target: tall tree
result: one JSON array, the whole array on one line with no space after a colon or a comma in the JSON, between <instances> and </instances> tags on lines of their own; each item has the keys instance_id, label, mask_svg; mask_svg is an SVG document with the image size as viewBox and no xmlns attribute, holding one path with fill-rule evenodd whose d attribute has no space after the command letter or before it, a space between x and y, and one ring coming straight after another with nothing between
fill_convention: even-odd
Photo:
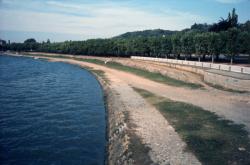
<instances>
[{"instance_id":1,"label":"tall tree","mask_svg":"<svg viewBox=\"0 0 250 165\"><path fill-rule=\"evenodd\" d=\"M193 33L188 33L188 32L184 34L181 38L181 51L185 56L185 60L186 60L188 55L191 56L194 51L193 37Z\"/></svg>"},{"instance_id":2,"label":"tall tree","mask_svg":"<svg viewBox=\"0 0 250 165\"><path fill-rule=\"evenodd\" d=\"M208 47L207 49L208 45L207 47L208 40L207 33L199 33L194 36L194 40L195 52L198 57L199 62L200 61L200 57L203 56L205 56L206 55L208 51L207 52Z\"/></svg>"},{"instance_id":3,"label":"tall tree","mask_svg":"<svg viewBox=\"0 0 250 165\"><path fill-rule=\"evenodd\" d=\"M209 31L214 32L216 32L225 31L233 27L237 27L238 25L238 14L237 16L236 11L234 7L231 14L229 11L228 17L227 19L221 18L221 20L217 23L213 24L209 29Z\"/></svg>"},{"instance_id":4,"label":"tall tree","mask_svg":"<svg viewBox=\"0 0 250 165\"><path fill-rule=\"evenodd\" d=\"M238 14L237 16L236 11L234 7L231 14L231 18L230 16L230 12L229 15L228 22L230 23L230 27L237 27L238 25Z\"/></svg>"},{"instance_id":5,"label":"tall tree","mask_svg":"<svg viewBox=\"0 0 250 165\"><path fill-rule=\"evenodd\" d=\"M171 37L172 47L172 52L176 55L174 56L178 59L180 57L181 49L181 42L180 38L181 38L179 34L176 34Z\"/></svg>"},{"instance_id":6,"label":"tall tree","mask_svg":"<svg viewBox=\"0 0 250 165\"><path fill-rule=\"evenodd\" d=\"M30 38L24 41L24 49L28 51L32 51L36 49L37 49L38 45L38 44L34 38Z\"/></svg>"},{"instance_id":7,"label":"tall tree","mask_svg":"<svg viewBox=\"0 0 250 165\"><path fill-rule=\"evenodd\" d=\"M161 44L160 42L161 49L160 47L161 51L160 50L161 54L165 57L167 57L171 54L172 50L172 47L171 38L169 37L165 37L161 39Z\"/></svg>"},{"instance_id":8,"label":"tall tree","mask_svg":"<svg viewBox=\"0 0 250 165\"><path fill-rule=\"evenodd\" d=\"M250 32L244 31L245 32L241 32L239 35L239 46L240 52L244 54L248 54L248 63L250 63Z\"/></svg>"},{"instance_id":9,"label":"tall tree","mask_svg":"<svg viewBox=\"0 0 250 165\"><path fill-rule=\"evenodd\" d=\"M227 33L227 37L226 46L228 54L230 57L230 62L232 65L233 61L233 60L236 54L237 55L239 52L239 30L236 28L233 28L229 29Z\"/></svg>"},{"instance_id":10,"label":"tall tree","mask_svg":"<svg viewBox=\"0 0 250 165\"><path fill-rule=\"evenodd\" d=\"M220 35L217 33L211 32L213 33L209 33L208 36L208 50L209 54L212 56L212 64L214 61L214 56L218 56L220 54L221 46L221 42Z\"/></svg>"}]
</instances>

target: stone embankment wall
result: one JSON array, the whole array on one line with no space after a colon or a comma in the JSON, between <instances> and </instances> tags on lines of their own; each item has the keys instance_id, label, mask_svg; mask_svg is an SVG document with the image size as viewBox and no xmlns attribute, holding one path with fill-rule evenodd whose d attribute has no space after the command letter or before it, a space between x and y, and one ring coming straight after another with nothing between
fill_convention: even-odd
<instances>
[{"instance_id":1,"label":"stone embankment wall","mask_svg":"<svg viewBox=\"0 0 250 165\"><path fill-rule=\"evenodd\" d=\"M133 164L133 160L131 158L131 154L128 149L129 147L129 137L128 133L126 120L127 120L126 112L125 111L121 105L120 101L116 95L115 91L110 88L108 83L101 77L97 75L96 75L103 89L105 97L106 108L107 134L107 144L106 148L107 152L106 161L105 165L131 165Z\"/></svg>"},{"instance_id":2,"label":"stone embankment wall","mask_svg":"<svg viewBox=\"0 0 250 165\"><path fill-rule=\"evenodd\" d=\"M108 109L107 107L108 113L108 154L107 161L109 165L118 165L122 164L127 165L133 164L133 160L131 159L130 158L130 153L128 152L129 144L129 137L127 131L126 120L126 116L125 112L121 110L120 105L114 98L116 97L113 92L109 90L108 97L107 95Z\"/></svg>"},{"instance_id":3,"label":"stone embankment wall","mask_svg":"<svg viewBox=\"0 0 250 165\"><path fill-rule=\"evenodd\" d=\"M188 61L179 60L165 59L161 59L145 57L136 57L132 56L131 58L136 60L153 62L172 68L184 71L186 71L194 73L200 75L203 80L208 83L215 85L221 86L225 88L241 91L250 91L250 67L233 66L220 64L204 63L200 62ZM190 80L190 78L193 79L194 77L187 78L189 77L186 77L191 75L184 72L172 72L172 73L167 70L165 70L159 69L158 72L162 73L171 77L186 81L195 83L195 81L194 80ZM150 67L146 66L145 65L145 70L149 70ZM150 70L153 71L158 71L156 70Z\"/></svg>"},{"instance_id":4,"label":"stone embankment wall","mask_svg":"<svg viewBox=\"0 0 250 165\"><path fill-rule=\"evenodd\" d=\"M204 73L204 81L210 83L214 85L219 85L225 88L230 89L236 90L239 91L246 91L250 92L250 75L249 78L245 78L245 77L242 78L238 76L239 77L232 77L228 75L218 73L213 70L209 70L205 72Z\"/></svg>"}]
</instances>

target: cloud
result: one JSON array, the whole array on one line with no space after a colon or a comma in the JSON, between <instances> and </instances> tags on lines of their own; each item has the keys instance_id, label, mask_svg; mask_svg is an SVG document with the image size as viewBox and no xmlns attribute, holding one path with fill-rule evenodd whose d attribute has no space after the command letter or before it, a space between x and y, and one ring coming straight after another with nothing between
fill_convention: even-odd
<instances>
[{"instance_id":1,"label":"cloud","mask_svg":"<svg viewBox=\"0 0 250 165\"><path fill-rule=\"evenodd\" d=\"M54 33L53 32L78 35L85 38L110 37L129 31L151 29L159 28L173 30L180 30L188 27L195 22L204 22L206 18L187 12L182 12L171 9L160 10L156 13L141 9L137 7L133 7L110 2L95 4L88 3L80 5L75 3L64 3L57 1L46 1L42 4L36 3L36 6L46 5L46 10L42 11L36 10L38 11L32 10L0 9L0 30L17 31L44 32Z\"/></svg>"}]
</instances>

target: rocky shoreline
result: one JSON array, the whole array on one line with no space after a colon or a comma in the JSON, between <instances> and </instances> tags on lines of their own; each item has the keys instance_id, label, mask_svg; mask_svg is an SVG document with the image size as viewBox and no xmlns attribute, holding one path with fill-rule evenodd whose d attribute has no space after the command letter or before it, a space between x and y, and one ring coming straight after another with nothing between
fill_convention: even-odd
<instances>
[{"instance_id":1,"label":"rocky shoreline","mask_svg":"<svg viewBox=\"0 0 250 165\"><path fill-rule=\"evenodd\" d=\"M147 164L153 164L153 162L148 154L150 148L146 147L146 145L142 143L141 139L135 134L134 130L136 125L129 120L129 113L123 105L123 103L119 96L119 94L108 85L111 85L100 76L94 72L91 72L94 74L101 85L104 93L104 97L106 109L107 133L107 153L106 160L105 164L112 165L130 165L137 164L143 161L143 163L147 162ZM138 147L140 150L138 153ZM142 158L145 160L140 160Z\"/></svg>"},{"instance_id":2,"label":"rocky shoreline","mask_svg":"<svg viewBox=\"0 0 250 165\"><path fill-rule=\"evenodd\" d=\"M116 98L116 96L115 92L111 90L107 82L100 76L99 76L93 72L92 72L96 77L101 85L104 93L104 97L106 109L106 115L107 129L106 127L107 135L107 139L106 152L107 150L106 160L105 164L130 164L133 162L129 157L128 147L129 143L128 141L129 139L126 128L127 126L126 121L125 123L126 117L125 113L123 110L119 105L120 105L115 98Z\"/></svg>"}]
</instances>

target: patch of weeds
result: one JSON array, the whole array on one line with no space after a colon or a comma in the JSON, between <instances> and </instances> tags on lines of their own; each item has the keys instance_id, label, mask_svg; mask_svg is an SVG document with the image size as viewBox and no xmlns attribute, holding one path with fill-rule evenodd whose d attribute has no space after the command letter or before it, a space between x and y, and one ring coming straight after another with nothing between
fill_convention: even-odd
<instances>
[{"instance_id":1,"label":"patch of weeds","mask_svg":"<svg viewBox=\"0 0 250 165\"><path fill-rule=\"evenodd\" d=\"M148 147L144 144L142 144L141 139L134 133L129 133L130 141L129 148L129 152L133 153L132 154L131 157L134 162L135 165L152 165L153 163L153 162L149 156L149 154L150 148Z\"/></svg>"},{"instance_id":2,"label":"patch of weeds","mask_svg":"<svg viewBox=\"0 0 250 165\"><path fill-rule=\"evenodd\" d=\"M93 70L93 68L92 67L84 66L79 66L80 68L88 70Z\"/></svg>"},{"instance_id":3,"label":"patch of weeds","mask_svg":"<svg viewBox=\"0 0 250 165\"><path fill-rule=\"evenodd\" d=\"M129 128L127 132L129 137L129 141L128 152L132 153L130 156L130 158L135 162L132 164L139 165L156 165L151 159L149 155L150 150L152 150L149 147L142 143L142 140L136 135L135 131L136 125L130 121L129 120L129 114L128 112L124 112L125 121L127 124L128 128Z\"/></svg>"},{"instance_id":4,"label":"patch of weeds","mask_svg":"<svg viewBox=\"0 0 250 165\"><path fill-rule=\"evenodd\" d=\"M86 57L86 59L75 57L73 59L80 61L92 63L100 65L105 65L105 62L101 60L97 59L87 59Z\"/></svg>"},{"instance_id":5,"label":"patch of weeds","mask_svg":"<svg viewBox=\"0 0 250 165\"><path fill-rule=\"evenodd\" d=\"M41 61L48 62L51 62L46 58L42 57L38 59Z\"/></svg>"},{"instance_id":6,"label":"patch of weeds","mask_svg":"<svg viewBox=\"0 0 250 165\"><path fill-rule=\"evenodd\" d=\"M211 112L205 110L200 107L185 103L181 102L174 101L157 96L145 90L135 88L133 89L140 94L145 98L158 109L169 122L175 129L182 138L187 144L187 150L192 151L203 164L208 165L250 165L250 140L248 136L248 132L245 130L243 125L233 123L232 121L224 119Z\"/></svg>"},{"instance_id":7,"label":"patch of weeds","mask_svg":"<svg viewBox=\"0 0 250 165\"><path fill-rule=\"evenodd\" d=\"M90 69L89 71L93 72L95 74L100 77L107 83L109 83L110 82L108 78L105 76L105 72L101 70Z\"/></svg>"}]
</instances>

